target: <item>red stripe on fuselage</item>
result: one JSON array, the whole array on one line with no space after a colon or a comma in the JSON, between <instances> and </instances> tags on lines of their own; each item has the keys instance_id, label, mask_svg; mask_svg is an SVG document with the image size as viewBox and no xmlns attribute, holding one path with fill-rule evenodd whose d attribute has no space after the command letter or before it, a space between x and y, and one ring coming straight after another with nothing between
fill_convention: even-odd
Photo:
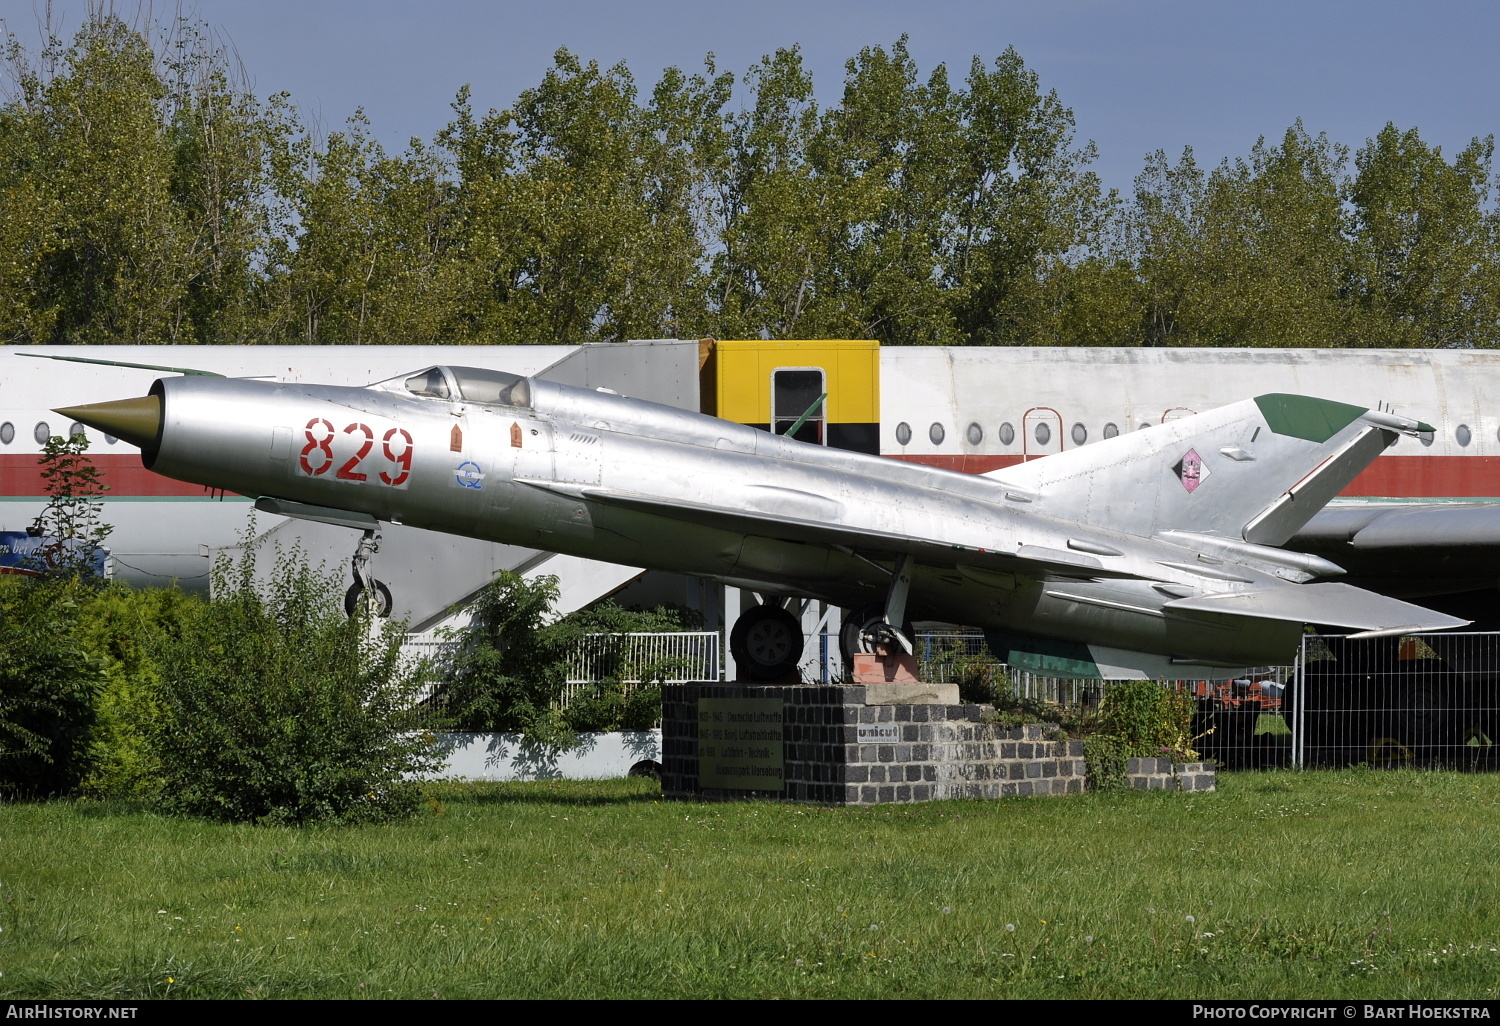
<instances>
[{"instance_id":1,"label":"red stripe on fuselage","mask_svg":"<svg viewBox=\"0 0 1500 1026\"><path fill-rule=\"evenodd\" d=\"M100 472L100 482L109 487L108 498L159 497L204 497L211 492L203 486L175 480L146 470L137 454L91 455L90 459ZM40 473L39 454L0 454L0 495L8 497L27 497L46 498L48 494Z\"/></svg>"},{"instance_id":2,"label":"red stripe on fuselage","mask_svg":"<svg viewBox=\"0 0 1500 1026\"><path fill-rule=\"evenodd\" d=\"M1346 498L1492 498L1500 496L1500 457L1480 456L1423 456L1383 455L1367 468L1340 494ZM927 455L887 454L891 458L972 474L982 474L1022 463L1022 457L1014 455Z\"/></svg>"}]
</instances>

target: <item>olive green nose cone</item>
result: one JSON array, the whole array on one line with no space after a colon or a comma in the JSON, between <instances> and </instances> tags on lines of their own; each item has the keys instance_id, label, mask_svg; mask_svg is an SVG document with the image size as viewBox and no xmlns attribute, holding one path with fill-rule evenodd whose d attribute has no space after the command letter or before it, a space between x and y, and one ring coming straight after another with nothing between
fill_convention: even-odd
<instances>
[{"instance_id":1,"label":"olive green nose cone","mask_svg":"<svg viewBox=\"0 0 1500 1026\"><path fill-rule=\"evenodd\" d=\"M162 401L159 395L150 396L58 409L54 412L105 432L149 452L157 449L162 427Z\"/></svg>"}]
</instances>

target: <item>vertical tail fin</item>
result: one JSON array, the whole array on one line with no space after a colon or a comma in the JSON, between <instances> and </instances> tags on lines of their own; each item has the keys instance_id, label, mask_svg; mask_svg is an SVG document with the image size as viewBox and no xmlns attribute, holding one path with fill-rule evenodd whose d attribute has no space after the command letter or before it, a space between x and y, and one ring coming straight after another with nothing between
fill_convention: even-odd
<instances>
[{"instance_id":1,"label":"vertical tail fin","mask_svg":"<svg viewBox=\"0 0 1500 1026\"><path fill-rule=\"evenodd\" d=\"M1037 460L986 475L1033 500L1035 510L1147 537L1164 529L1209 534L1269 545L1281 545L1402 433L1414 435L1432 428L1417 422L1347 404L1296 395L1270 394Z\"/></svg>"}]
</instances>

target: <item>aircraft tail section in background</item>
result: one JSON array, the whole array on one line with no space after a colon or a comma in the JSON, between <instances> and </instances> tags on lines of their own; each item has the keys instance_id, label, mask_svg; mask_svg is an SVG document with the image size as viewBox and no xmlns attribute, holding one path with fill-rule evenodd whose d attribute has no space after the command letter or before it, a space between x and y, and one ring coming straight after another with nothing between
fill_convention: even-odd
<instances>
[{"instance_id":1,"label":"aircraft tail section in background","mask_svg":"<svg viewBox=\"0 0 1500 1026\"><path fill-rule=\"evenodd\" d=\"M1431 429L1417 422L1347 404L1301 396L1269 394L987 474L1041 513L1052 511L1094 525L1145 537L1166 531L1188 532L1269 545L1284 543L1398 436Z\"/></svg>"}]
</instances>

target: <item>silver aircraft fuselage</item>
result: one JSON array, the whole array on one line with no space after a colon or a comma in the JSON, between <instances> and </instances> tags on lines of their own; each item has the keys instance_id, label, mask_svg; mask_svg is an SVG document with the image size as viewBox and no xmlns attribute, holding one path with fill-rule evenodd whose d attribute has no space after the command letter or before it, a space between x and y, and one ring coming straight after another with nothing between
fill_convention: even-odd
<instances>
[{"instance_id":1,"label":"silver aircraft fuselage","mask_svg":"<svg viewBox=\"0 0 1500 1026\"><path fill-rule=\"evenodd\" d=\"M766 593L820 598L850 609L881 604L891 586L890 564L903 553L912 556L909 617L966 624L1003 632L1155 654L1174 661L1219 666L1257 665L1287 659L1303 628L1299 621L1182 605L1201 598L1300 583L1338 569L1320 559L1234 539L1121 530L1040 502L997 480L804 443L719 419L612 394L522 377L513 391L467 400L456 368L431 368L431 388L412 385L423 375L357 388L200 377L163 378L151 388L160 405L160 430L142 443L145 465L163 475L252 496L265 496L422 528L722 581ZM112 403L72 410L81 421Z\"/></svg>"}]
</instances>

